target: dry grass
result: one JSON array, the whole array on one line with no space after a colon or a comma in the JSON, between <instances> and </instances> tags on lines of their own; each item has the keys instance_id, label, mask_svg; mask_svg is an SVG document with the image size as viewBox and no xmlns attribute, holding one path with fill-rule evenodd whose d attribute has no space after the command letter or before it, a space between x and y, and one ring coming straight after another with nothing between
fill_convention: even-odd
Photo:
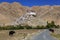
<instances>
[{"instance_id":1,"label":"dry grass","mask_svg":"<svg viewBox=\"0 0 60 40\"><path fill-rule=\"evenodd\" d=\"M58 34L52 33L51 35L59 40L60 40L60 34Z\"/></svg>"},{"instance_id":2,"label":"dry grass","mask_svg":"<svg viewBox=\"0 0 60 40\"><path fill-rule=\"evenodd\" d=\"M51 35L59 40L60 40L60 29L55 29L55 32L53 33L51 33Z\"/></svg>"},{"instance_id":3,"label":"dry grass","mask_svg":"<svg viewBox=\"0 0 60 40\"><path fill-rule=\"evenodd\" d=\"M9 36L9 31L11 30L1 30L0 33L0 40L21 40L25 39L29 34L31 37L31 34L36 33L39 31L37 30L15 30L16 33L12 36Z\"/></svg>"}]
</instances>

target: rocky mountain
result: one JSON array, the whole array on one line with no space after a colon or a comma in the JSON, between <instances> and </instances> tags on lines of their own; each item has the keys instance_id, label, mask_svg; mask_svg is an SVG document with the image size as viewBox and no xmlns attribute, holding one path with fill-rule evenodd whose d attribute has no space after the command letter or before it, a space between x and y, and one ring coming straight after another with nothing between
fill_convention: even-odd
<instances>
[{"instance_id":1,"label":"rocky mountain","mask_svg":"<svg viewBox=\"0 0 60 40\"><path fill-rule=\"evenodd\" d=\"M30 7L21 5L20 3L16 2L11 3L3 2L4 3L0 3L0 25L16 25L20 24L25 25L35 26L40 25L46 25L47 20L49 22L54 21L56 23L54 24L60 25L60 6L58 5L48 6L50 5L38 6L34 6ZM35 15L30 12L33 12L37 15Z\"/></svg>"},{"instance_id":2,"label":"rocky mountain","mask_svg":"<svg viewBox=\"0 0 60 40\"><path fill-rule=\"evenodd\" d=\"M4 2L0 4L0 24L3 24L10 23L16 20L17 17L18 19L21 15L25 14L26 10L26 8L25 8L21 5L20 4L15 2L11 4L7 3L8 2Z\"/></svg>"}]
</instances>

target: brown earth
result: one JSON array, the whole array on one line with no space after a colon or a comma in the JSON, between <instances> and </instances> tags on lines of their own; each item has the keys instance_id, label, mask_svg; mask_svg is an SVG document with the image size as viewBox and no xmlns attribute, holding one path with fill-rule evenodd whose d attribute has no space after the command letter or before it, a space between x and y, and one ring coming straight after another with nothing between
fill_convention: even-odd
<instances>
[{"instance_id":1,"label":"brown earth","mask_svg":"<svg viewBox=\"0 0 60 40\"><path fill-rule=\"evenodd\" d=\"M30 37L31 36L32 36L38 32L40 30L32 30L34 31L30 30L15 30L14 29L15 33L13 36L9 36L9 31L12 31L10 30L0 30L0 40L26 40L26 38L31 38ZM41 31L42 31L42 30L41 29ZM28 36L29 36L29 37L28 37Z\"/></svg>"},{"instance_id":2,"label":"brown earth","mask_svg":"<svg viewBox=\"0 0 60 40\"><path fill-rule=\"evenodd\" d=\"M10 4L11 3L4 2L0 4L0 25L13 22L14 21L18 18L23 15L29 10L30 11L31 10L37 13L36 17L33 21L35 23L35 21L34 20L38 19L39 21L41 19L45 21L45 22L49 21L48 22L54 21L55 23L60 25L60 6L58 5L48 6L50 5L40 6L34 6L30 7L26 6L22 6L20 3L14 2Z\"/></svg>"}]
</instances>

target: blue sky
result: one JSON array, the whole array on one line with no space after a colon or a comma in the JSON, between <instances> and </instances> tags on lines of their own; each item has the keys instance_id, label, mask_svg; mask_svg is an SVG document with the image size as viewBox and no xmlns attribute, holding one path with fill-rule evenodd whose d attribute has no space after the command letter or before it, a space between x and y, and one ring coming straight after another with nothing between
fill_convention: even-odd
<instances>
[{"instance_id":1,"label":"blue sky","mask_svg":"<svg viewBox=\"0 0 60 40\"><path fill-rule=\"evenodd\" d=\"M11 3L14 2L18 2L25 6L36 6L47 5L60 5L60 0L0 0L0 4L2 2L7 2Z\"/></svg>"}]
</instances>

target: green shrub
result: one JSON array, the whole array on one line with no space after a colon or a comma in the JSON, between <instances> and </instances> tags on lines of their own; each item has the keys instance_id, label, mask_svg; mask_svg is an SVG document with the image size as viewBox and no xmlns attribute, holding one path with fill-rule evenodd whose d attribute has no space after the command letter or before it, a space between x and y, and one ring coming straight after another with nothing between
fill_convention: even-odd
<instances>
[{"instance_id":1,"label":"green shrub","mask_svg":"<svg viewBox=\"0 0 60 40\"><path fill-rule=\"evenodd\" d=\"M58 25L56 25L55 28L60 28L60 26Z\"/></svg>"},{"instance_id":2,"label":"green shrub","mask_svg":"<svg viewBox=\"0 0 60 40\"><path fill-rule=\"evenodd\" d=\"M0 30L14 30L25 29L44 29L55 28L60 28L60 26L59 25L55 25L54 21L50 22L52 23L48 23L48 21L46 26L43 26L45 25L39 26L39 25L35 27L27 25L23 26L19 25L14 25L16 26L12 25L4 26L0 26Z\"/></svg>"},{"instance_id":3,"label":"green shrub","mask_svg":"<svg viewBox=\"0 0 60 40\"><path fill-rule=\"evenodd\" d=\"M32 26L26 25L23 27L26 29L32 29Z\"/></svg>"},{"instance_id":4,"label":"green shrub","mask_svg":"<svg viewBox=\"0 0 60 40\"><path fill-rule=\"evenodd\" d=\"M15 25L17 26L12 25L8 25L10 26L0 27L0 30L13 30L24 29L24 27L20 25Z\"/></svg>"},{"instance_id":5,"label":"green shrub","mask_svg":"<svg viewBox=\"0 0 60 40\"><path fill-rule=\"evenodd\" d=\"M47 22L46 28L55 28L56 25L55 24L53 20L51 23L49 23Z\"/></svg>"}]
</instances>

